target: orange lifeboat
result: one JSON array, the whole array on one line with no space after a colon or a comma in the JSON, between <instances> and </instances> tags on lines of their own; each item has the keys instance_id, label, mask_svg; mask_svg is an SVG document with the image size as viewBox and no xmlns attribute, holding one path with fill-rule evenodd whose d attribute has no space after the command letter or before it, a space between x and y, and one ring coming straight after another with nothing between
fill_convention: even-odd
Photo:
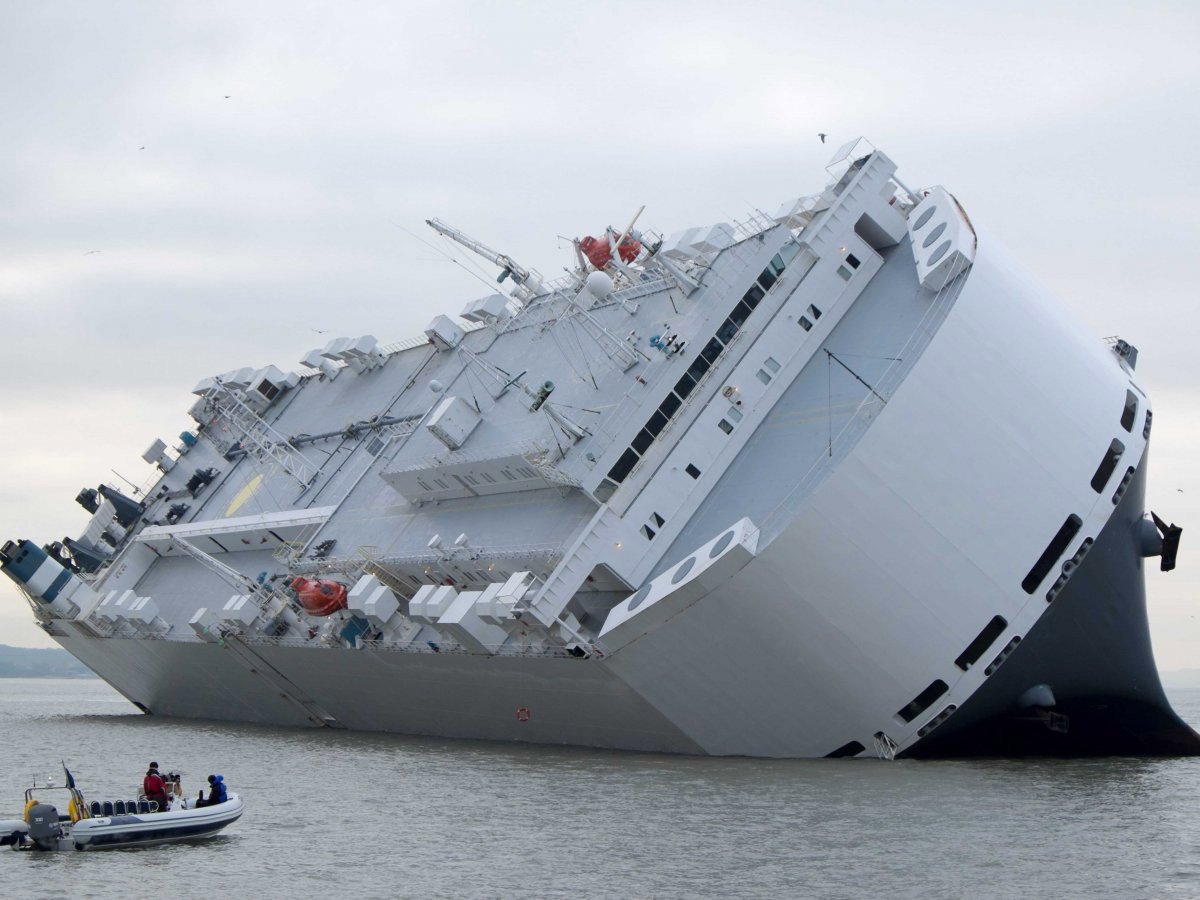
<instances>
[{"instance_id":1,"label":"orange lifeboat","mask_svg":"<svg viewBox=\"0 0 1200 900\"><path fill-rule=\"evenodd\" d=\"M598 270L603 270L612 260L611 252L612 244L608 233L599 238L588 236L583 237L579 243L580 249L592 265ZM630 235L621 242L618 249L620 259L625 263L629 263L636 259L642 248L641 242Z\"/></svg>"},{"instance_id":2,"label":"orange lifeboat","mask_svg":"<svg viewBox=\"0 0 1200 900\"><path fill-rule=\"evenodd\" d=\"M339 610L347 608L347 588L342 584L333 580L298 577L291 582L291 586L297 593L300 603L309 614L317 616L327 616Z\"/></svg>"}]
</instances>

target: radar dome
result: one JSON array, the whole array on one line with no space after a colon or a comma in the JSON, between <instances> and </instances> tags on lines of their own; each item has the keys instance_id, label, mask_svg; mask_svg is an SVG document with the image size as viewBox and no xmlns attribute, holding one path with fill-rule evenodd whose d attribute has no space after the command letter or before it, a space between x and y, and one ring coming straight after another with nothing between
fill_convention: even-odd
<instances>
[{"instance_id":1,"label":"radar dome","mask_svg":"<svg viewBox=\"0 0 1200 900\"><path fill-rule=\"evenodd\" d=\"M600 271L594 271L587 276L586 283L586 289L595 297L601 299L608 296L613 290L614 283L611 277L605 273Z\"/></svg>"},{"instance_id":2,"label":"radar dome","mask_svg":"<svg viewBox=\"0 0 1200 900\"><path fill-rule=\"evenodd\" d=\"M444 386L438 379L434 379L429 382L429 388L434 394L440 393L444 390Z\"/></svg>"}]
</instances>

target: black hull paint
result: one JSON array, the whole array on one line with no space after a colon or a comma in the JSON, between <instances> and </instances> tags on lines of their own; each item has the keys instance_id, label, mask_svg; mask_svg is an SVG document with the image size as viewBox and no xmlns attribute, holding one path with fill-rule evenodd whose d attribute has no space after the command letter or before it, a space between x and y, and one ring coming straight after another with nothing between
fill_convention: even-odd
<instances>
[{"instance_id":1,"label":"black hull paint","mask_svg":"<svg viewBox=\"0 0 1200 900\"><path fill-rule=\"evenodd\" d=\"M1200 756L1200 736L1175 713L1163 690L1153 657L1146 609L1143 564L1136 532L1144 511L1146 460L1145 456L1118 507L1075 572L1037 624L981 688L937 730L903 754L914 758L1055 756L1064 757L1119 755L1154 756ZM1039 683L1051 686L1057 702L1052 710L1018 709L1017 698ZM1054 572L1034 595L1033 602L1043 603Z\"/></svg>"}]
</instances>

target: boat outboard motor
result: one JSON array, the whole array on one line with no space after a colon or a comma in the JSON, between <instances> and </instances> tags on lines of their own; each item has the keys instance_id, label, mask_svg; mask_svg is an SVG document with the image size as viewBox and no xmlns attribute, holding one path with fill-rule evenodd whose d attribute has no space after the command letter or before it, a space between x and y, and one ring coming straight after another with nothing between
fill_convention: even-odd
<instances>
[{"instance_id":1,"label":"boat outboard motor","mask_svg":"<svg viewBox=\"0 0 1200 900\"><path fill-rule=\"evenodd\" d=\"M53 805L45 803L37 803L28 810L29 837L38 848L44 850L58 850L58 843L62 836L62 830L57 809Z\"/></svg>"}]
</instances>

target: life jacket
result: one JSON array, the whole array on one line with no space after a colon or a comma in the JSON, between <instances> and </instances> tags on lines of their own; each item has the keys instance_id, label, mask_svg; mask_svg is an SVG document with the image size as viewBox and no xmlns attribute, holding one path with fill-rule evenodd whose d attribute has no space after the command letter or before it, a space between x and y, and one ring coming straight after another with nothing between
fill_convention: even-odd
<instances>
[{"instance_id":1,"label":"life jacket","mask_svg":"<svg viewBox=\"0 0 1200 900\"><path fill-rule=\"evenodd\" d=\"M221 803L226 802L227 798L226 786L223 781L223 776L216 776L210 792L210 802Z\"/></svg>"},{"instance_id":2,"label":"life jacket","mask_svg":"<svg viewBox=\"0 0 1200 900\"><path fill-rule=\"evenodd\" d=\"M148 797L154 797L164 795L166 791L165 783L159 774L151 773L145 776L143 783L143 793Z\"/></svg>"}]
</instances>

